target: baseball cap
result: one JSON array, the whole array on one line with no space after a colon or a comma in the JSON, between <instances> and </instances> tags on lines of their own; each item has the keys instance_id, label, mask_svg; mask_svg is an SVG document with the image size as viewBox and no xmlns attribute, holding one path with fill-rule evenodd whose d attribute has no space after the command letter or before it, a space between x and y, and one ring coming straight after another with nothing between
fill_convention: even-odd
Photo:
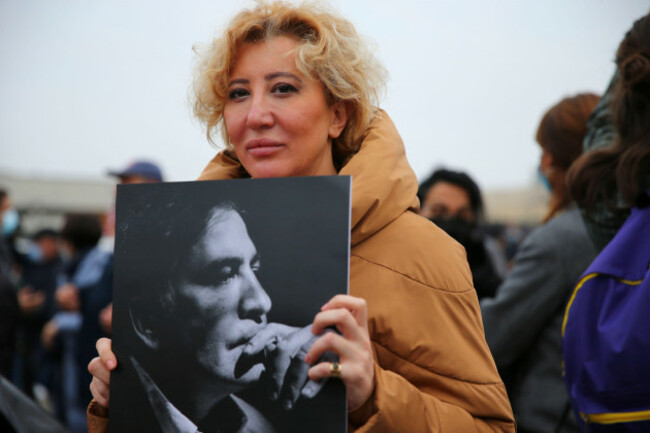
<instances>
[{"instance_id":1,"label":"baseball cap","mask_svg":"<svg viewBox=\"0 0 650 433\"><path fill-rule=\"evenodd\" d=\"M155 164L148 161L138 160L140 161L135 161L129 165L122 171L113 171L109 170L108 174L116 177L139 176L152 180L160 182L164 182L160 168Z\"/></svg>"}]
</instances>

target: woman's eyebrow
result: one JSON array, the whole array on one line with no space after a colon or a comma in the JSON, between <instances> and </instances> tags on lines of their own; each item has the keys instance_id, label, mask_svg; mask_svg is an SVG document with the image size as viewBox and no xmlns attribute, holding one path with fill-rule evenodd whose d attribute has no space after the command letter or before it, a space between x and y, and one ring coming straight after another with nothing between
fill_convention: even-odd
<instances>
[{"instance_id":1,"label":"woman's eyebrow","mask_svg":"<svg viewBox=\"0 0 650 433\"><path fill-rule=\"evenodd\" d=\"M264 76L265 80L271 80L275 78L282 77L286 77L291 78L295 80L300 84L302 84L302 80L294 74L287 72L272 72ZM250 80L245 78L241 78L232 80L228 84L228 88L236 84L250 84Z\"/></svg>"},{"instance_id":2,"label":"woman's eyebrow","mask_svg":"<svg viewBox=\"0 0 650 433\"><path fill-rule=\"evenodd\" d=\"M231 81L228 83L228 87L230 87L235 84L248 84L251 82L247 79L242 78L240 79L235 79Z\"/></svg>"},{"instance_id":3,"label":"woman's eyebrow","mask_svg":"<svg viewBox=\"0 0 650 433\"><path fill-rule=\"evenodd\" d=\"M302 84L302 80L297 76L294 74L287 72L275 72L265 75L265 80L269 80L280 77L286 77L291 78L295 80L299 83Z\"/></svg>"}]
</instances>

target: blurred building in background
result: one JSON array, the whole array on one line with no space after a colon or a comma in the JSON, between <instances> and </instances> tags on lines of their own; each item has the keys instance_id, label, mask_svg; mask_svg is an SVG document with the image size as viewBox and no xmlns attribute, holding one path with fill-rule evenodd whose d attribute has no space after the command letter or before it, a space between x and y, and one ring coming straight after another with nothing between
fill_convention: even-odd
<instances>
[{"instance_id":1,"label":"blurred building in background","mask_svg":"<svg viewBox=\"0 0 650 433\"><path fill-rule=\"evenodd\" d=\"M82 213L95 214L103 217L113 202L115 183L109 178L104 179L100 178L93 179L38 176L4 172L0 171L0 185L10 193L14 205L21 215L21 233L30 234L44 227L61 227L66 215ZM494 224L534 226L538 224L544 216L548 199L548 193L539 183L531 182L530 186L514 189L485 189L484 194L487 221Z\"/></svg>"},{"instance_id":2,"label":"blurred building in background","mask_svg":"<svg viewBox=\"0 0 650 433\"><path fill-rule=\"evenodd\" d=\"M20 232L24 235L29 235L45 227L58 229L62 227L65 217L72 214L93 214L103 217L114 199L114 193L115 183L109 179L85 179L75 178L65 179L57 177L36 176L32 175L28 176L17 173L9 173L0 171L0 187L6 189L10 195L14 206L21 216Z\"/></svg>"},{"instance_id":3,"label":"blurred building in background","mask_svg":"<svg viewBox=\"0 0 650 433\"><path fill-rule=\"evenodd\" d=\"M548 208L549 193L540 182L532 182L528 186L520 188L488 189L484 191L484 195L486 219L489 223L512 224L534 226L539 224L545 215Z\"/></svg>"}]
</instances>

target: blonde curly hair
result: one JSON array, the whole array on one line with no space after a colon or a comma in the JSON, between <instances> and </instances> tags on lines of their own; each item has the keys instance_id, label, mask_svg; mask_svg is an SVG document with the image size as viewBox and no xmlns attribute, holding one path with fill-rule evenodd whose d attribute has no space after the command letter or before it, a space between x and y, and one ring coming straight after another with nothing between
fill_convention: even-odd
<instances>
[{"instance_id":1,"label":"blonde curly hair","mask_svg":"<svg viewBox=\"0 0 650 433\"><path fill-rule=\"evenodd\" d=\"M296 68L302 73L321 82L329 105L342 100L347 103L349 118L340 136L333 140L332 153L338 170L349 157L358 151L366 130L376 112L378 103L384 89L386 72L349 21L319 3L307 2L296 5L283 1L258 1L254 8L241 11L229 23L223 35L202 48L194 47L198 56L193 87L194 98L193 103L194 115L206 125L206 134L209 141L214 144L214 136L220 130L227 150L233 150L223 119L224 108L227 101L229 80L241 46L246 43L259 43L281 35L294 38L300 43L295 53Z\"/></svg>"}]
</instances>

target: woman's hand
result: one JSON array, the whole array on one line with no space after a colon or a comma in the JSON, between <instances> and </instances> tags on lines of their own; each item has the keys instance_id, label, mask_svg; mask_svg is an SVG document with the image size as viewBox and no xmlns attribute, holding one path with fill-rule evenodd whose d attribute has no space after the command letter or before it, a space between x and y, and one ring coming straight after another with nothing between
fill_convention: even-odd
<instances>
[{"instance_id":1,"label":"woman's hand","mask_svg":"<svg viewBox=\"0 0 650 433\"><path fill-rule=\"evenodd\" d=\"M117 360L111 348L111 340L107 338L102 338L97 341L96 346L99 356L92 359L88 366L88 370L93 376L90 387L93 398L101 405L107 408L109 407L110 387L110 371L114 370L117 365Z\"/></svg>"},{"instance_id":2,"label":"woman's hand","mask_svg":"<svg viewBox=\"0 0 650 433\"><path fill-rule=\"evenodd\" d=\"M312 328L313 334L317 335L323 333L326 327L335 326L342 335L334 333L326 333L315 342L305 357L305 361L310 364L316 362L326 351L330 351L338 355L340 359L340 378L346 386L348 402L348 410L356 409L365 403L371 396L375 386L374 367L374 360L367 325L367 305L364 299L343 295L337 295L321 308L321 312L316 315ZM321 362L309 368L309 378L315 382L331 376L330 369L333 363L327 362Z\"/></svg>"}]
</instances>

